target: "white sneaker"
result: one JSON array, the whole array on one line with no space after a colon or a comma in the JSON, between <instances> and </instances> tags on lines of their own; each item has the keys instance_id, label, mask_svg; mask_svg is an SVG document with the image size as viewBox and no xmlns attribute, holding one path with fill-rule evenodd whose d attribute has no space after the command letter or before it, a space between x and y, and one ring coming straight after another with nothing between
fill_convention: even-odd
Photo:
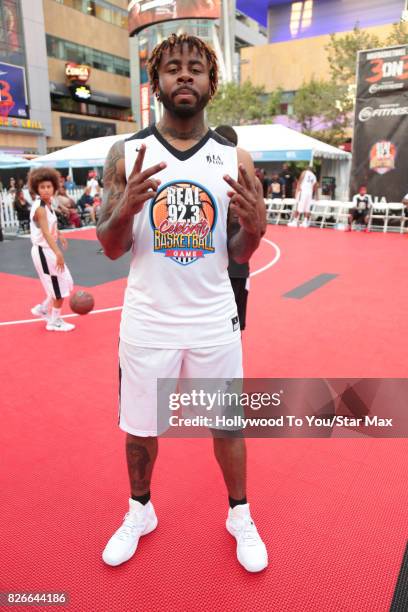
<instances>
[{"instance_id":1,"label":"white sneaker","mask_svg":"<svg viewBox=\"0 0 408 612\"><path fill-rule=\"evenodd\" d=\"M151 532L156 528L158 521L153 505L150 501L144 505L130 498L129 501L129 511L125 516L122 526L115 532L108 542L102 554L102 558L105 563L111 566L117 566L130 559L134 554L137 548L140 537Z\"/></svg>"},{"instance_id":2,"label":"white sneaker","mask_svg":"<svg viewBox=\"0 0 408 612\"><path fill-rule=\"evenodd\" d=\"M302 228L308 228L309 226L310 225L308 220L306 219L304 219L301 225Z\"/></svg>"},{"instance_id":3,"label":"white sneaker","mask_svg":"<svg viewBox=\"0 0 408 612\"><path fill-rule=\"evenodd\" d=\"M65 322L63 319L59 318L53 321L49 320L46 326L46 330L51 331L63 332L67 332L71 331L75 329L75 325Z\"/></svg>"},{"instance_id":4,"label":"white sneaker","mask_svg":"<svg viewBox=\"0 0 408 612\"><path fill-rule=\"evenodd\" d=\"M290 227L297 227L298 225L298 223L296 219L291 220L293 221L288 222L287 226Z\"/></svg>"},{"instance_id":5,"label":"white sneaker","mask_svg":"<svg viewBox=\"0 0 408 612\"><path fill-rule=\"evenodd\" d=\"M249 504L241 504L229 509L228 517L226 523L226 527L229 533L235 537L237 542L237 558L241 565L249 572L259 572L266 568L268 564L268 555L265 545L261 539L250 514Z\"/></svg>"},{"instance_id":6,"label":"white sneaker","mask_svg":"<svg viewBox=\"0 0 408 612\"><path fill-rule=\"evenodd\" d=\"M41 317L42 318L46 320L49 320L49 315L48 311L43 309L42 304L37 305L31 309L31 313L35 316Z\"/></svg>"}]
</instances>

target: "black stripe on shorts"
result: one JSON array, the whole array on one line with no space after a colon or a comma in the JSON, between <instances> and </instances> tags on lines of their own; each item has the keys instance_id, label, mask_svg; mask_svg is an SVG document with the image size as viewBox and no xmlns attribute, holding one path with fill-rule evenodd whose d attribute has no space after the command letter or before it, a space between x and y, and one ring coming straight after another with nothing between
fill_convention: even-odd
<instances>
[{"instance_id":1,"label":"black stripe on shorts","mask_svg":"<svg viewBox=\"0 0 408 612\"><path fill-rule=\"evenodd\" d=\"M40 259L44 273L50 275L50 274L47 261L45 255L41 246L38 246Z\"/></svg>"},{"instance_id":2,"label":"black stripe on shorts","mask_svg":"<svg viewBox=\"0 0 408 612\"><path fill-rule=\"evenodd\" d=\"M51 279L56 299L60 299L62 298L59 285L57 276L53 276L52 274Z\"/></svg>"},{"instance_id":3,"label":"black stripe on shorts","mask_svg":"<svg viewBox=\"0 0 408 612\"><path fill-rule=\"evenodd\" d=\"M42 247L38 245L40 259L42 267L44 273L50 276L55 296L55 299L60 299L62 298L60 289L57 276L53 275L50 275L48 264Z\"/></svg>"}]
</instances>

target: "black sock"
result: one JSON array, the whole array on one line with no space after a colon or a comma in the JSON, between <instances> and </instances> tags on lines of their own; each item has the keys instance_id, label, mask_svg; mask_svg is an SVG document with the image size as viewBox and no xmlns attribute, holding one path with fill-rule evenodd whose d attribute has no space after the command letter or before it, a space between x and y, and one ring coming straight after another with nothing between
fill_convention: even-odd
<instances>
[{"instance_id":1,"label":"black sock","mask_svg":"<svg viewBox=\"0 0 408 612\"><path fill-rule=\"evenodd\" d=\"M245 497L239 500L233 498L229 496L229 502L230 508L234 508L235 506L240 505L247 504L247 498Z\"/></svg>"},{"instance_id":2,"label":"black sock","mask_svg":"<svg viewBox=\"0 0 408 612\"><path fill-rule=\"evenodd\" d=\"M131 498L136 501L142 504L142 505L146 505L149 502L150 498L150 489L148 492L140 496L136 496L132 495Z\"/></svg>"}]
</instances>

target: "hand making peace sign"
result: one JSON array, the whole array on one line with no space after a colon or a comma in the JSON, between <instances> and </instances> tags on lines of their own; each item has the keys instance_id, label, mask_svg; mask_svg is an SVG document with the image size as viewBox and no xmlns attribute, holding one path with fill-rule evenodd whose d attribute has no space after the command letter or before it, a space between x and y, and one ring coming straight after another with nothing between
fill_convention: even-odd
<instances>
[{"instance_id":1,"label":"hand making peace sign","mask_svg":"<svg viewBox=\"0 0 408 612\"><path fill-rule=\"evenodd\" d=\"M256 181L258 181L256 177L252 179L244 165L240 163L239 168L238 182L233 179L228 175L224 175L224 180L235 190L227 192L231 199L230 204L231 212L238 216L240 224L247 233L255 235L261 233L261 226L258 208L259 194L259 190Z\"/></svg>"},{"instance_id":2,"label":"hand making peace sign","mask_svg":"<svg viewBox=\"0 0 408 612\"><path fill-rule=\"evenodd\" d=\"M126 187L125 195L128 209L131 214L136 214L140 212L145 202L150 199L156 197L158 188L161 182L160 180L151 178L154 175L162 170L166 167L166 163L162 162L150 167L143 171L142 168L146 150L146 145L142 144L139 151L132 171L129 177Z\"/></svg>"}]
</instances>

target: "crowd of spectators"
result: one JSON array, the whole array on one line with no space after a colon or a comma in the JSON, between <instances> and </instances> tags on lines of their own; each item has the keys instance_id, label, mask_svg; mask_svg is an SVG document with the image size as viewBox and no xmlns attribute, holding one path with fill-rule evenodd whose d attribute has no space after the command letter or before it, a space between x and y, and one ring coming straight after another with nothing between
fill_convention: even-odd
<instances>
[{"instance_id":1,"label":"crowd of spectators","mask_svg":"<svg viewBox=\"0 0 408 612\"><path fill-rule=\"evenodd\" d=\"M101 204L101 185L96 172L90 171L88 175L87 183L77 201L72 198L69 192L79 189L70 175L60 177L60 184L52 205L57 216L59 229L79 228L85 225L96 224ZM8 188L0 183L0 191L5 190L12 198L13 205L19 225L17 233L29 234L30 218L30 210L36 196L29 191L27 181L10 177Z\"/></svg>"}]
</instances>

